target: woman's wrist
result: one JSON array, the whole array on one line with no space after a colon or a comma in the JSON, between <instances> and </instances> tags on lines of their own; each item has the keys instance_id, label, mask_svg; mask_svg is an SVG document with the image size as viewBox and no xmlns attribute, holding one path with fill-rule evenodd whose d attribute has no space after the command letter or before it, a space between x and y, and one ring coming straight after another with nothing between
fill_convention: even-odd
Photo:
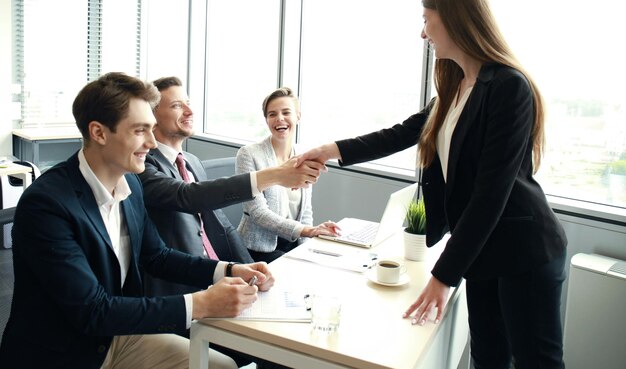
<instances>
[{"instance_id":1,"label":"woman's wrist","mask_svg":"<svg viewBox=\"0 0 626 369\"><path fill-rule=\"evenodd\" d=\"M301 231L300 234L301 237L311 237L312 233L314 229L313 227L308 226L304 226Z\"/></svg>"}]
</instances>

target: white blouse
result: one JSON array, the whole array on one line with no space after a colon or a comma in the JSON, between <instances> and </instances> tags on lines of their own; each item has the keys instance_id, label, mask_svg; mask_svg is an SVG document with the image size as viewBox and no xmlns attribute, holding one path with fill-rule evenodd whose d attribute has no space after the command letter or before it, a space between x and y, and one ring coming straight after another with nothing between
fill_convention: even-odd
<instances>
[{"instance_id":1,"label":"white blouse","mask_svg":"<svg viewBox=\"0 0 626 369\"><path fill-rule=\"evenodd\" d=\"M444 179L447 183L447 172L451 139L457 124L458 120L471 93L472 87L466 89L463 95L456 105L452 104L445 119L443 124L438 132L436 145L437 147L437 152L440 159Z\"/></svg>"}]
</instances>

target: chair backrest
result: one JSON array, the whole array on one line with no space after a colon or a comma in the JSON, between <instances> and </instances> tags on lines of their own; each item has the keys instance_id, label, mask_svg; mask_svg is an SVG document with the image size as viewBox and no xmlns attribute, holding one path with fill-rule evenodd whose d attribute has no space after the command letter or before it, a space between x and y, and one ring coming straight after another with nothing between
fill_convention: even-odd
<instances>
[{"instance_id":1,"label":"chair backrest","mask_svg":"<svg viewBox=\"0 0 626 369\"><path fill-rule=\"evenodd\" d=\"M7 207L9 208L0 209L0 225L3 225L8 224L13 222L14 215L15 213L16 207Z\"/></svg>"},{"instance_id":2,"label":"chair backrest","mask_svg":"<svg viewBox=\"0 0 626 369\"><path fill-rule=\"evenodd\" d=\"M40 170L36 165L31 162L27 161L14 161L15 164L24 165L22 166L30 167L32 171L31 174L32 178L31 181L35 181L41 174ZM22 186L22 180L18 178L14 177L10 177L10 184L14 186Z\"/></svg>"},{"instance_id":3,"label":"chair backrest","mask_svg":"<svg viewBox=\"0 0 626 369\"><path fill-rule=\"evenodd\" d=\"M13 293L13 285L14 277L12 259L12 249L5 249L0 246L0 342L1 342L4 329L9 317ZM0 227L12 223L15 212L15 207L10 207L8 208L0 209Z\"/></svg>"},{"instance_id":4,"label":"chair backrest","mask_svg":"<svg viewBox=\"0 0 626 369\"><path fill-rule=\"evenodd\" d=\"M215 179L225 177L229 177L235 174L235 157L228 157L224 158L202 160L202 164L205 170L208 179ZM243 213L243 205L240 203L226 207L222 209L225 214L234 227L237 228Z\"/></svg>"}]
</instances>

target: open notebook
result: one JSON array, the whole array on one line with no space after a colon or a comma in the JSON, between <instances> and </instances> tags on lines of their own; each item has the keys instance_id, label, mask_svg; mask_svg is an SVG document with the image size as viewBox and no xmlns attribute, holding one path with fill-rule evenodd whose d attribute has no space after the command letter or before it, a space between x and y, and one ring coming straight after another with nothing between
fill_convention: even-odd
<instances>
[{"instance_id":1,"label":"open notebook","mask_svg":"<svg viewBox=\"0 0 626 369\"><path fill-rule=\"evenodd\" d=\"M257 295L258 299L253 303L251 307L243 311L239 316L232 318L204 318L200 320L244 320L267 321L300 322L311 322L311 313L306 303L306 297L309 295L299 290L288 290L275 287L265 292L259 291Z\"/></svg>"},{"instance_id":2,"label":"open notebook","mask_svg":"<svg viewBox=\"0 0 626 369\"><path fill-rule=\"evenodd\" d=\"M345 218L338 222L342 230L342 234L336 237L320 235L319 237L328 240L369 248L379 244L399 230L402 226L404 222L406 211L410 202L414 199L419 184L415 183L391 194L379 223L353 218Z\"/></svg>"}]
</instances>

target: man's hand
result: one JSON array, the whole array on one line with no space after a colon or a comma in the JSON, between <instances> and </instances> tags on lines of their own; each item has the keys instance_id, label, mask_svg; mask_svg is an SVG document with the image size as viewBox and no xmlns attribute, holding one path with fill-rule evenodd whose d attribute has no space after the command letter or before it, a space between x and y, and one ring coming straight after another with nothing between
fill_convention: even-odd
<instances>
[{"instance_id":1,"label":"man's hand","mask_svg":"<svg viewBox=\"0 0 626 369\"><path fill-rule=\"evenodd\" d=\"M250 281L254 275L257 277L256 285L260 291L268 291L273 285L275 281L268 267L267 263L263 262L255 262L257 263L245 264L235 264L232 268L232 275L241 278L246 281Z\"/></svg>"},{"instance_id":2,"label":"man's hand","mask_svg":"<svg viewBox=\"0 0 626 369\"><path fill-rule=\"evenodd\" d=\"M234 317L239 315L244 310L252 305L257 298L257 286L249 286L241 277L225 277L206 290L200 291L192 294L193 304L192 319L198 319L208 317Z\"/></svg>"},{"instance_id":3,"label":"man's hand","mask_svg":"<svg viewBox=\"0 0 626 369\"><path fill-rule=\"evenodd\" d=\"M296 157L298 160L296 166L299 166L308 161L315 161L324 164L331 159L337 159L341 160L341 154L338 147L336 143L332 143L323 145L316 148L310 150Z\"/></svg>"}]
</instances>

